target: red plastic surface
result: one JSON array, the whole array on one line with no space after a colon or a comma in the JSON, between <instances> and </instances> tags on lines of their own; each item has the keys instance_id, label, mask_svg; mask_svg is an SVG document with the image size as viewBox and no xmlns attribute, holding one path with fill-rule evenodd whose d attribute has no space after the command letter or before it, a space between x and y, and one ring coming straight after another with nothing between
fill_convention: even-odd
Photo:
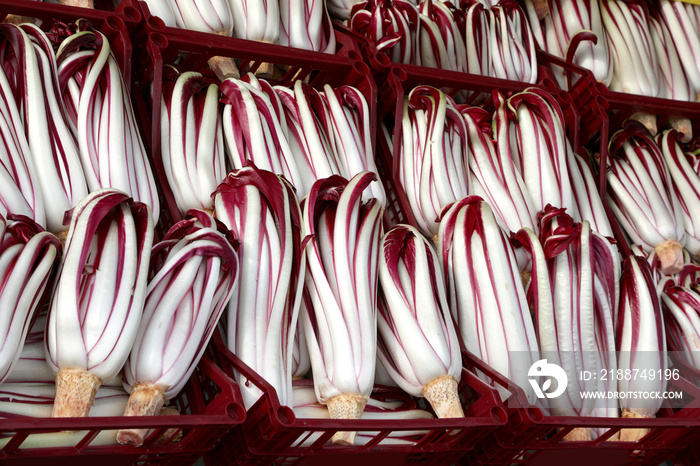
<instances>
[{"instance_id":1,"label":"red plastic surface","mask_svg":"<svg viewBox=\"0 0 700 466\"><path fill-rule=\"evenodd\" d=\"M0 438L12 437L0 451L0 464L27 466L53 464L143 465L190 465L215 445L216 441L234 426L244 422L246 415L237 385L218 367L205 356L183 390L170 404L178 408L180 416L65 418L24 418L0 419ZM146 428L153 429L141 447L123 445L99 446L91 445L95 436L104 430L112 430L121 428ZM22 443L28 435L62 431L86 431L81 440L69 446L45 448L22 448ZM172 436L160 439L168 429L177 429ZM179 441L173 436L181 433L183 438Z\"/></svg>"},{"instance_id":2,"label":"red plastic surface","mask_svg":"<svg viewBox=\"0 0 700 466\"><path fill-rule=\"evenodd\" d=\"M533 465L555 464L551 462L575 457L578 464L621 464L656 466L700 441L700 408L672 409L665 403L653 419L636 419L581 417L545 416L540 409L529 404L522 389L471 355L463 359L468 368L482 371L500 385L513 394L507 403L509 418L508 426L496 432L496 445L490 449L481 449L473 464L494 465L526 464ZM580 442L565 441L563 437L576 427L600 427L609 429L605 434L595 440ZM676 381L669 381L669 390L684 390L684 403L700 405L700 389L682 377ZM624 428L650 428L649 433L637 442L624 442L607 440Z\"/></svg>"},{"instance_id":3,"label":"red plastic surface","mask_svg":"<svg viewBox=\"0 0 700 466\"><path fill-rule=\"evenodd\" d=\"M152 93L154 102L159 102L162 94L163 66L173 65L180 71L198 71L214 82L219 81L208 68L207 61L211 56L224 56L236 59L241 74L255 71L263 62L283 66L286 70L281 75L269 80L272 84L290 85L297 79L305 80L310 85L320 89L326 84L333 86L350 85L360 90L368 103L372 120L370 124L372 135L376 134L375 123L377 92L368 67L360 59L359 48L352 38L336 32L338 46L337 55L314 52L211 34L164 27L160 18L151 16L145 3L141 2L144 18L151 29L145 49L135 62L135 78L134 89L139 118L144 128L150 128L146 135L159 185L162 189L168 216L173 223L181 218L163 171L160 153L160 105L152 106L150 84L154 83Z\"/></svg>"},{"instance_id":4,"label":"red plastic surface","mask_svg":"<svg viewBox=\"0 0 700 466\"><path fill-rule=\"evenodd\" d=\"M673 466L697 466L700 462L700 445L692 445L686 449L680 452L670 460Z\"/></svg>"},{"instance_id":5,"label":"red plastic surface","mask_svg":"<svg viewBox=\"0 0 700 466\"><path fill-rule=\"evenodd\" d=\"M226 348L218 332L213 338L223 369L231 376L238 371L247 378L247 382L261 389L263 396L248 410L246 422L234 429L206 458L209 465L238 464L337 464L345 458L351 457L356 465L369 460L373 465L385 460L387 464L405 464L411 462L420 462L424 464L445 464L457 462L469 451L479 445L484 446L494 431L506 423L506 413L494 389L484 383L468 370L463 370L460 385L460 390L466 417L462 419L359 420L301 419L295 417L293 411L288 407L280 405L274 389ZM336 431L375 431L373 438L367 445L346 447L326 444ZM380 445L380 441L390 433L407 430L426 430L413 445ZM323 433L320 438L308 446L296 446L314 433ZM426 409L424 400L414 399L417 406Z\"/></svg>"}]
</instances>

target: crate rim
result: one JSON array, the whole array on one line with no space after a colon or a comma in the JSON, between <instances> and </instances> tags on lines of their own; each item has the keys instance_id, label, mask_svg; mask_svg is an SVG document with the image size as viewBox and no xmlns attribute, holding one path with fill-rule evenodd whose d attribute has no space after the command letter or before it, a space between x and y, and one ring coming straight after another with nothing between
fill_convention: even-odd
<instances>
[{"instance_id":1,"label":"crate rim","mask_svg":"<svg viewBox=\"0 0 700 466\"><path fill-rule=\"evenodd\" d=\"M507 421L507 414L505 408L501 405L492 405L490 411L490 417L485 416L474 419L473 423L467 422L470 418L421 419L389 420L362 419L356 420L342 420L311 418L299 418L295 416L291 407L281 405L274 389L269 383L227 348L220 333L216 331L213 337L212 341L220 356L226 358L239 368L248 380L252 379L254 384L261 386L270 398L274 415L278 416L279 423L288 428L306 431L310 428L345 430L372 431L377 430L407 430L467 427L489 425L494 427L504 425ZM482 384L484 389L488 390L495 399L498 395L495 389L489 386L465 369L464 371L469 373ZM394 422L398 424L387 428L386 425ZM457 425L465 422L467 425Z\"/></svg>"},{"instance_id":2,"label":"crate rim","mask_svg":"<svg viewBox=\"0 0 700 466\"><path fill-rule=\"evenodd\" d=\"M696 413L696 416L682 417L635 418L631 419L619 417L615 418L607 417L579 416L557 416L545 415L540 408L529 404L523 389L506 377L492 369L484 362L471 353L465 350L469 362L509 391L515 396L518 407L513 408L526 422L546 426L554 425L561 426L604 427L638 428L643 427L700 427L700 408L684 408ZM698 395L700 400L700 388L696 386L681 376L678 381L683 388L689 389Z\"/></svg>"}]
</instances>

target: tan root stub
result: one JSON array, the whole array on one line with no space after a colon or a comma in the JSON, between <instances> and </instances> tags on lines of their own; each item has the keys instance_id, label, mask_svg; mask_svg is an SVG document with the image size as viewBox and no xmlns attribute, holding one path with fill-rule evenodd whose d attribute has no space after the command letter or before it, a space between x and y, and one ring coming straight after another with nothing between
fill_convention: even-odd
<instances>
[{"instance_id":1,"label":"tan root stub","mask_svg":"<svg viewBox=\"0 0 700 466\"><path fill-rule=\"evenodd\" d=\"M635 120L641 123L648 129L652 136L656 136L658 132L657 119L656 115L647 112L641 111L634 114L630 117L631 120Z\"/></svg>"},{"instance_id":2,"label":"tan root stub","mask_svg":"<svg viewBox=\"0 0 700 466\"><path fill-rule=\"evenodd\" d=\"M228 78L240 79L240 73L233 58L218 56L214 56L208 59L208 64L219 80L223 81ZM217 34L228 37L226 34L222 33Z\"/></svg>"},{"instance_id":3,"label":"tan root stub","mask_svg":"<svg viewBox=\"0 0 700 466\"><path fill-rule=\"evenodd\" d=\"M183 437L183 433L181 428L174 427L167 430L161 436L156 443L160 444L164 444L175 443L182 441ZM172 406L163 406L156 415L163 416L179 416L180 412L176 408Z\"/></svg>"},{"instance_id":4,"label":"tan root stub","mask_svg":"<svg viewBox=\"0 0 700 466\"><path fill-rule=\"evenodd\" d=\"M361 419L368 398L366 396L354 394L340 394L328 400L327 405L329 413L331 419ZM332 440L333 444L350 446L354 445L354 441L356 436L356 432L350 432L338 431L333 435Z\"/></svg>"},{"instance_id":5,"label":"tan root stub","mask_svg":"<svg viewBox=\"0 0 700 466\"><path fill-rule=\"evenodd\" d=\"M213 56L208 60L208 64L219 80L223 81L228 78L233 78L237 79L240 78L240 73L233 59L231 58L219 56Z\"/></svg>"},{"instance_id":6,"label":"tan root stub","mask_svg":"<svg viewBox=\"0 0 700 466\"><path fill-rule=\"evenodd\" d=\"M55 417L87 417L90 410L94 403L95 396L102 382L97 376L88 372L78 369L61 369L56 375L55 383L56 387L56 392L52 416Z\"/></svg>"},{"instance_id":7,"label":"tan root stub","mask_svg":"<svg viewBox=\"0 0 700 466\"><path fill-rule=\"evenodd\" d=\"M682 268L684 263L682 243L674 239L671 239L659 244L654 249L661 265L661 272L666 275L672 275L678 273Z\"/></svg>"},{"instance_id":8,"label":"tan root stub","mask_svg":"<svg viewBox=\"0 0 700 466\"><path fill-rule=\"evenodd\" d=\"M60 0L60 4L68 6L73 6L78 7L89 8L93 9L94 7L94 1L92 0Z\"/></svg>"},{"instance_id":9,"label":"tan root stub","mask_svg":"<svg viewBox=\"0 0 700 466\"><path fill-rule=\"evenodd\" d=\"M143 383L134 386L125 409L124 416L153 416L159 413L166 400L162 391L156 386L151 384ZM120 429L117 434L117 439L118 443L138 446L142 445L149 429Z\"/></svg>"},{"instance_id":10,"label":"tan root stub","mask_svg":"<svg viewBox=\"0 0 700 466\"><path fill-rule=\"evenodd\" d=\"M259 65L254 74L259 78L268 79L273 79L275 74L275 66L273 63L263 62L259 64ZM272 44L272 42L262 41L265 43Z\"/></svg>"},{"instance_id":11,"label":"tan root stub","mask_svg":"<svg viewBox=\"0 0 700 466\"><path fill-rule=\"evenodd\" d=\"M682 137L680 139L680 143L689 143L692 139L693 132L692 127L692 123L689 118L676 116L673 116L668 118L668 123L671 128L674 129L680 133L682 133Z\"/></svg>"},{"instance_id":12,"label":"tan root stub","mask_svg":"<svg viewBox=\"0 0 700 466\"><path fill-rule=\"evenodd\" d=\"M619 440L627 442L635 442L641 439L649 433L649 428L630 428L628 429L620 429L620 436ZM626 408L622 408L622 418L644 418L646 419L652 417L645 414L634 412Z\"/></svg>"},{"instance_id":13,"label":"tan root stub","mask_svg":"<svg viewBox=\"0 0 700 466\"><path fill-rule=\"evenodd\" d=\"M35 19L30 17L10 14L8 14L5 18L4 22L8 24L12 24L19 25L25 23L34 23Z\"/></svg>"},{"instance_id":14,"label":"tan root stub","mask_svg":"<svg viewBox=\"0 0 700 466\"><path fill-rule=\"evenodd\" d=\"M573 428L569 433L564 436L564 441L591 441L592 437L590 428Z\"/></svg>"},{"instance_id":15,"label":"tan root stub","mask_svg":"<svg viewBox=\"0 0 700 466\"><path fill-rule=\"evenodd\" d=\"M423 387L422 391L423 395L431 405L438 418L460 418L464 417L463 409L459 398L458 387L458 383L455 378L450 375L447 375L434 379Z\"/></svg>"},{"instance_id":16,"label":"tan root stub","mask_svg":"<svg viewBox=\"0 0 700 466\"><path fill-rule=\"evenodd\" d=\"M63 249L65 249L69 230L67 229L55 233L55 235L59 240L61 244Z\"/></svg>"},{"instance_id":17,"label":"tan root stub","mask_svg":"<svg viewBox=\"0 0 700 466\"><path fill-rule=\"evenodd\" d=\"M533 0L533 3L538 19L542 20L543 19L550 14L549 7L547 0Z\"/></svg>"},{"instance_id":18,"label":"tan root stub","mask_svg":"<svg viewBox=\"0 0 700 466\"><path fill-rule=\"evenodd\" d=\"M524 288L527 289L531 280L532 271L522 271L520 274L522 283Z\"/></svg>"}]
</instances>

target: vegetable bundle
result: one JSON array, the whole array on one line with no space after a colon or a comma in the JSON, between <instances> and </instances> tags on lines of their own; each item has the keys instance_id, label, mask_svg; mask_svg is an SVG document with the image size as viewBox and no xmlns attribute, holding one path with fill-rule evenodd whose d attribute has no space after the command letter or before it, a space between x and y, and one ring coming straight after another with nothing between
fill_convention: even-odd
<instances>
[{"instance_id":1,"label":"vegetable bundle","mask_svg":"<svg viewBox=\"0 0 700 466\"><path fill-rule=\"evenodd\" d=\"M207 0L203 1L181 0L146 0L150 13L160 18L167 26L274 44L283 45L316 52L335 53L335 36L328 13L326 1L298 0L291 1L269 0ZM225 60L228 66L233 66L236 73L235 63L230 60ZM216 66L222 60L218 58L209 64ZM266 69L264 73L269 73L271 69ZM219 78L229 77L224 74Z\"/></svg>"},{"instance_id":2,"label":"vegetable bundle","mask_svg":"<svg viewBox=\"0 0 700 466\"><path fill-rule=\"evenodd\" d=\"M240 79L228 78L219 84L211 83L204 85L202 74L195 72L184 72L171 81L165 82L161 105L161 155L168 185L181 214L192 208L213 210L211 194L225 178L227 169L241 169L251 162L260 169L283 175L292 185L299 200L304 198L315 181L335 174L349 178L366 169L377 174L371 136L369 106L361 92L350 86L333 87L326 85L320 91L297 80L291 88L272 84L249 73ZM366 197L373 196L385 203L384 187L374 182Z\"/></svg>"},{"instance_id":3,"label":"vegetable bundle","mask_svg":"<svg viewBox=\"0 0 700 466\"><path fill-rule=\"evenodd\" d=\"M7 219L0 215L0 282L3 286L0 295L1 323L4 337L0 344L0 382L6 380L19 360L22 348L36 314L45 301L45 290L49 288L52 281L55 263L61 258L61 244L55 236L45 231L31 219L10 214Z\"/></svg>"},{"instance_id":4,"label":"vegetable bundle","mask_svg":"<svg viewBox=\"0 0 700 466\"><path fill-rule=\"evenodd\" d=\"M425 397L430 403L438 417L464 417L457 389L461 375L462 365L459 342L447 301L447 292L444 279L440 271L438 257L431 244L414 228L407 225L398 225L385 234L382 240L379 262L379 277L382 293L379 302L378 328L379 336L378 358L395 383L415 397Z\"/></svg>"},{"instance_id":5,"label":"vegetable bundle","mask_svg":"<svg viewBox=\"0 0 700 466\"><path fill-rule=\"evenodd\" d=\"M259 170L254 164L248 164L241 169L231 172L215 193L216 217L230 229L239 242L238 255L240 262L239 290L229 302L227 316L228 347L249 366L267 380L275 389L282 405L289 405L291 393L292 347L298 316L305 270L305 264L301 241L301 211L292 187L285 179L270 172ZM262 394L257 388L245 383L244 377L238 376L246 409L252 406Z\"/></svg>"},{"instance_id":6,"label":"vegetable bundle","mask_svg":"<svg viewBox=\"0 0 700 466\"><path fill-rule=\"evenodd\" d=\"M402 138L398 153L399 163L398 179L406 194L408 204L422 233L430 237L438 232L437 218L446 206L473 194L480 196L489 202L500 226L513 233L525 227L538 232L537 214L548 205L565 208L578 221L587 220L599 231L607 235L612 233L590 168L584 158L574 153L565 133L565 120L561 109L552 95L538 88L531 88L507 98L494 90L495 110L492 117L482 108L458 104L441 90L428 86L417 86L405 97L401 123Z\"/></svg>"},{"instance_id":7,"label":"vegetable bundle","mask_svg":"<svg viewBox=\"0 0 700 466\"><path fill-rule=\"evenodd\" d=\"M22 111L23 132L26 136L29 150L25 152L29 162L28 168L34 171L35 189L42 199L40 212L35 206L33 219L54 233L64 230L64 214L89 193L83 170L78 144L70 125L63 101L56 56L51 43L43 31L30 23L17 26L4 24L0 27L7 39L5 53L14 59L6 60L5 65L13 78L12 84L14 95L18 96L17 105ZM22 166L19 154L13 157L16 171ZM23 178L16 178L20 187L24 186ZM31 191L23 188L23 194L28 195ZM18 144L18 149L22 149L23 144ZM14 213L23 213L14 209Z\"/></svg>"},{"instance_id":8,"label":"vegetable bundle","mask_svg":"<svg viewBox=\"0 0 700 466\"><path fill-rule=\"evenodd\" d=\"M47 361L56 375L56 401L54 405L54 417L80 417L88 414L96 392L102 382L113 378L121 369L129 355L137 334L145 300L149 259L153 238L153 222L147 205L133 202L125 193L107 187L92 193L80 202L74 211L66 242L66 246L52 296L47 325L46 348Z\"/></svg>"},{"instance_id":9,"label":"vegetable bundle","mask_svg":"<svg viewBox=\"0 0 700 466\"><path fill-rule=\"evenodd\" d=\"M611 83L613 68L611 55L601 13L600 1L594 0L549 0L541 3L535 0L526 0L525 5L529 22L538 46L542 49L558 57L568 59L575 64L591 71L597 80L607 85ZM567 83L563 72L556 72L556 77L563 88Z\"/></svg>"},{"instance_id":10,"label":"vegetable bundle","mask_svg":"<svg viewBox=\"0 0 700 466\"><path fill-rule=\"evenodd\" d=\"M375 198L362 203L362 194L376 178L372 173L362 172L348 181L336 176L315 183L305 201L303 211L303 233L310 238L305 247L307 264L306 291L310 297L311 307L305 307L301 316L308 345L317 397L321 403L327 404L332 419L360 419L373 385L377 346L377 279L379 249L382 232L381 219L383 208ZM334 443L353 444L355 432L337 432L333 439Z\"/></svg>"},{"instance_id":11,"label":"vegetable bundle","mask_svg":"<svg viewBox=\"0 0 700 466\"><path fill-rule=\"evenodd\" d=\"M700 34L698 30L699 7L688 3L666 0L652 3L615 0L592 1L588 0L549 0L542 2L527 0L525 4L528 18L538 45L542 49L591 71L596 79L615 91L685 101L695 101L700 90L697 58L700 51ZM564 89L568 84L562 69L553 69L555 75ZM655 124L649 120L650 130Z\"/></svg>"},{"instance_id":12,"label":"vegetable bundle","mask_svg":"<svg viewBox=\"0 0 700 466\"><path fill-rule=\"evenodd\" d=\"M114 188L124 192L134 199L149 206L153 220L157 222L160 212L160 204L153 174L137 124L130 97L130 91L105 36L97 31L86 30L73 34L62 42L57 52L58 78L59 85L64 89L63 99L80 151L84 174L90 191L105 188Z\"/></svg>"},{"instance_id":13,"label":"vegetable bundle","mask_svg":"<svg viewBox=\"0 0 700 466\"><path fill-rule=\"evenodd\" d=\"M620 224L631 239L633 244L639 244L647 253L654 251L661 262L662 273L671 274L679 271L683 263L682 249L685 242L685 233L681 207L664 159L659 147L646 128L636 122L629 122L625 128L614 134L610 141L609 169L607 173L608 185L608 202Z\"/></svg>"},{"instance_id":14,"label":"vegetable bundle","mask_svg":"<svg viewBox=\"0 0 700 466\"><path fill-rule=\"evenodd\" d=\"M124 416L141 416L157 414L166 402L178 394L194 371L229 300L236 290L239 277L239 263L231 235L209 215L200 211L189 211L192 218L184 220L173 226L164 239L152 248L150 263L151 269L143 313L133 346L124 367L124 386L131 394L124 412ZM147 429L121 429L116 437L119 443L142 445Z\"/></svg>"},{"instance_id":15,"label":"vegetable bundle","mask_svg":"<svg viewBox=\"0 0 700 466\"><path fill-rule=\"evenodd\" d=\"M514 252L505 233L498 225L489 205L477 197L466 197L445 209L441 218L437 244L442 269L446 279L450 308L465 345L468 350L519 385L527 388L527 370L538 358L538 346L533 325ZM508 397L504 387L499 387L503 399ZM522 354L523 358L515 358L513 354Z\"/></svg>"},{"instance_id":16,"label":"vegetable bundle","mask_svg":"<svg viewBox=\"0 0 700 466\"><path fill-rule=\"evenodd\" d=\"M417 5L407 0L363 0L355 3L349 13L350 28L375 42L378 50L386 53L392 61L532 83L537 82L538 74L534 38L525 14L516 1L502 0L492 5L476 1L461 2L461 8L439 0L424 0Z\"/></svg>"}]
</instances>

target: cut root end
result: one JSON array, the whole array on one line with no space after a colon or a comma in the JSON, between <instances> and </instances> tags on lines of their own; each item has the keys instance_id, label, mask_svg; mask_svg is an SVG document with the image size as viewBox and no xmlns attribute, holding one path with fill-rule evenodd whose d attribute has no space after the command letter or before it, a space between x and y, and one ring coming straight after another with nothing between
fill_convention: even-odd
<instances>
[{"instance_id":1,"label":"cut root end","mask_svg":"<svg viewBox=\"0 0 700 466\"><path fill-rule=\"evenodd\" d=\"M550 14L549 7L547 0L534 0L533 3L538 19L542 20Z\"/></svg>"},{"instance_id":2,"label":"cut root end","mask_svg":"<svg viewBox=\"0 0 700 466\"><path fill-rule=\"evenodd\" d=\"M68 6L72 6L79 7L94 9L94 1L92 0L60 0L60 4Z\"/></svg>"},{"instance_id":3,"label":"cut root end","mask_svg":"<svg viewBox=\"0 0 700 466\"><path fill-rule=\"evenodd\" d=\"M692 123L690 119L685 117L670 117L668 121L669 126L677 131L682 134L680 141L682 143L689 143L692 139L693 132L692 127Z\"/></svg>"},{"instance_id":4,"label":"cut root end","mask_svg":"<svg viewBox=\"0 0 700 466\"><path fill-rule=\"evenodd\" d=\"M31 17L9 14L5 17L4 23L8 24L12 24L19 25L25 23L34 23L37 21Z\"/></svg>"},{"instance_id":5,"label":"cut root end","mask_svg":"<svg viewBox=\"0 0 700 466\"><path fill-rule=\"evenodd\" d=\"M265 62L260 64L254 74L259 78L268 79L273 79L275 75L275 64Z\"/></svg>"},{"instance_id":6,"label":"cut root end","mask_svg":"<svg viewBox=\"0 0 700 466\"><path fill-rule=\"evenodd\" d=\"M656 115L647 112L641 111L632 115L629 119L635 120L641 123L648 129L652 136L656 136L658 132L657 121Z\"/></svg>"},{"instance_id":7,"label":"cut root end","mask_svg":"<svg viewBox=\"0 0 700 466\"><path fill-rule=\"evenodd\" d=\"M329 413L331 419L361 419L365 407L367 402L367 397L362 395L352 394L340 394L328 400L327 405ZM332 438L332 443L338 445L353 446L357 432L337 431Z\"/></svg>"},{"instance_id":8,"label":"cut root end","mask_svg":"<svg viewBox=\"0 0 700 466\"><path fill-rule=\"evenodd\" d=\"M635 442L641 439L646 436L649 432L649 428L631 428L627 429L621 429L620 434L619 441L630 442ZM645 418L647 419L653 417L646 414L639 413L631 411L626 408L623 408L622 413L622 418Z\"/></svg>"},{"instance_id":9,"label":"cut root end","mask_svg":"<svg viewBox=\"0 0 700 466\"><path fill-rule=\"evenodd\" d=\"M424 386L422 390L423 395L431 405L438 418L464 418L464 412L459 397L457 380L449 374L441 377L434 379Z\"/></svg>"},{"instance_id":10,"label":"cut root end","mask_svg":"<svg viewBox=\"0 0 700 466\"><path fill-rule=\"evenodd\" d=\"M181 428L172 428L165 431L162 436L158 439L157 443L161 444L165 444L176 443L181 441L183 437L183 433ZM172 406L164 406L159 410L158 415L161 416L179 416L180 412L176 408Z\"/></svg>"},{"instance_id":11,"label":"cut root end","mask_svg":"<svg viewBox=\"0 0 700 466\"><path fill-rule=\"evenodd\" d=\"M65 229L55 233L56 238L57 237L61 244L63 249L65 250L66 243L68 235L69 230Z\"/></svg>"},{"instance_id":12,"label":"cut root end","mask_svg":"<svg viewBox=\"0 0 700 466\"><path fill-rule=\"evenodd\" d=\"M94 403L95 396L101 384L100 378L88 372L77 369L61 369L56 375L55 383L56 385L56 392L53 410L52 417L87 417L91 408Z\"/></svg>"},{"instance_id":13,"label":"cut root end","mask_svg":"<svg viewBox=\"0 0 700 466\"><path fill-rule=\"evenodd\" d=\"M124 416L153 416L159 413L166 400L162 391L154 385L145 383L134 386L125 409ZM117 439L118 443L138 446L142 445L149 429L120 429L117 434Z\"/></svg>"},{"instance_id":14,"label":"cut root end","mask_svg":"<svg viewBox=\"0 0 700 466\"><path fill-rule=\"evenodd\" d=\"M259 78L268 79L273 79L275 76L275 66L273 63L263 62L259 64L259 65L254 74ZM270 43L272 42L262 41L266 43Z\"/></svg>"},{"instance_id":15,"label":"cut root end","mask_svg":"<svg viewBox=\"0 0 700 466\"><path fill-rule=\"evenodd\" d=\"M531 277L532 273L531 271L524 271L520 273L521 279L524 289L527 289L531 281Z\"/></svg>"},{"instance_id":16,"label":"cut root end","mask_svg":"<svg viewBox=\"0 0 700 466\"><path fill-rule=\"evenodd\" d=\"M590 428L584 428L576 428L572 429L569 433L564 436L563 440L571 442L576 441L591 441L592 437Z\"/></svg>"},{"instance_id":17,"label":"cut root end","mask_svg":"<svg viewBox=\"0 0 700 466\"><path fill-rule=\"evenodd\" d=\"M661 272L666 275L672 275L678 273L682 268L684 263L683 250L682 244L679 241L672 239L659 244L654 249L661 265L660 268Z\"/></svg>"},{"instance_id":18,"label":"cut root end","mask_svg":"<svg viewBox=\"0 0 700 466\"><path fill-rule=\"evenodd\" d=\"M219 80L223 81L229 78L240 79L240 73L234 60L229 57L215 56L208 59L208 64Z\"/></svg>"}]
</instances>

